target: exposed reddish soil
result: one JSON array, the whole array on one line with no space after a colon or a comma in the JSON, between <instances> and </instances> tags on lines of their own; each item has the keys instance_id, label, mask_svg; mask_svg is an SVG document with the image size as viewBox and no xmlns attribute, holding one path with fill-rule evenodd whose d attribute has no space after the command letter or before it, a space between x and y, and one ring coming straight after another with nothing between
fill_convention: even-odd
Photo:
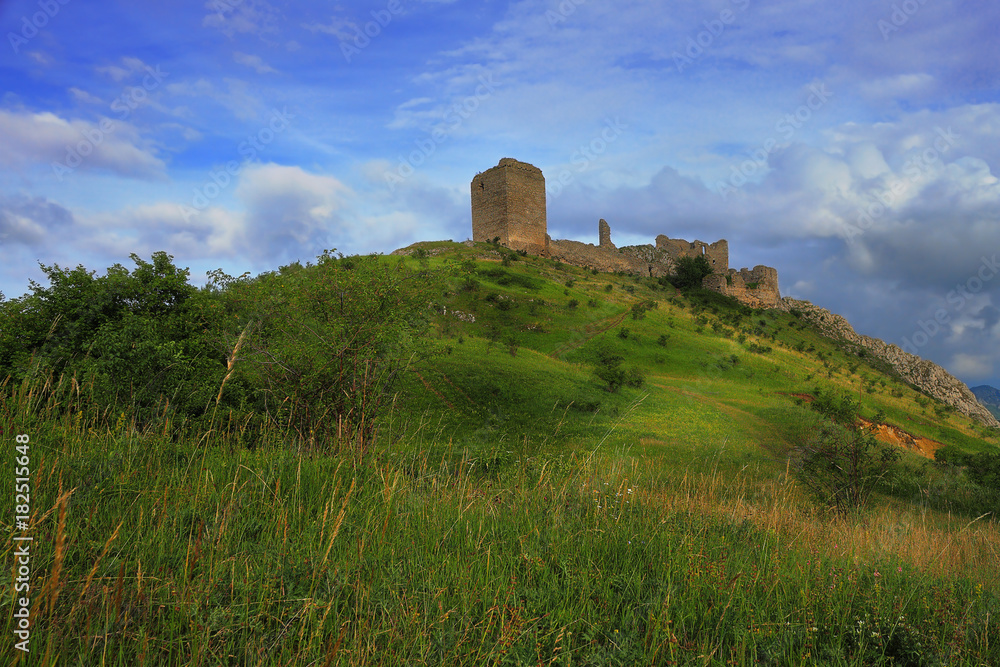
<instances>
[{"instance_id":1,"label":"exposed reddish soil","mask_svg":"<svg viewBox=\"0 0 1000 667\"><path fill-rule=\"evenodd\" d=\"M942 447L942 443L920 436L915 436L898 427L887 424L876 424L874 434L877 440L905 448L928 458L933 458L935 450ZM873 423L863 419L859 419L862 426L866 428L871 427Z\"/></svg>"},{"instance_id":2,"label":"exposed reddish soil","mask_svg":"<svg viewBox=\"0 0 1000 667\"><path fill-rule=\"evenodd\" d=\"M933 458L935 450L943 446L942 443L920 436L916 436L896 426L888 424L877 424L874 433L876 439L881 442L898 446L915 452L927 458ZM788 393L789 396L800 398L811 403L814 399L813 395L801 393ZM867 420L859 418L860 426L864 428L872 427L873 423Z\"/></svg>"}]
</instances>

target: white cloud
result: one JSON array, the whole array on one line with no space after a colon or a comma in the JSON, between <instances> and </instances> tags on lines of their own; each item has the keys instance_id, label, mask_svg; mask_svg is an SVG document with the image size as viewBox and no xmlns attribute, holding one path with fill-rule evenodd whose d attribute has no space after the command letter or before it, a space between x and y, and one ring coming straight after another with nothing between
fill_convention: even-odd
<instances>
[{"instance_id":1,"label":"white cloud","mask_svg":"<svg viewBox=\"0 0 1000 667\"><path fill-rule=\"evenodd\" d=\"M73 215L61 206L40 197L30 197L22 194L10 197L0 197L0 247L16 244L39 247L55 241L54 234L62 234L73 222Z\"/></svg>"},{"instance_id":2,"label":"white cloud","mask_svg":"<svg viewBox=\"0 0 1000 667\"><path fill-rule=\"evenodd\" d=\"M104 101L97 97L81 89L74 87L69 88L70 93L77 102L87 104L104 104Z\"/></svg>"},{"instance_id":3,"label":"white cloud","mask_svg":"<svg viewBox=\"0 0 1000 667\"><path fill-rule=\"evenodd\" d=\"M133 57L121 57L121 66L117 65L112 65L97 67L96 71L106 75L116 82L120 82L124 80L134 73L146 71L146 66L141 59Z\"/></svg>"},{"instance_id":4,"label":"white cloud","mask_svg":"<svg viewBox=\"0 0 1000 667\"><path fill-rule=\"evenodd\" d=\"M217 29L230 37L238 33L262 36L277 31L279 21L282 17L281 12L264 0L209 0L204 4L205 8L213 12L206 15L201 22L204 27Z\"/></svg>"},{"instance_id":5,"label":"white cloud","mask_svg":"<svg viewBox=\"0 0 1000 667\"><path fill-rule=\"evenodd\" d=\"M356 24L346 19L338 17L332 17L330 22L327 26L319 22L306 23L302 23L301 27L310 32L317 33L317 32L331 35L342 41L353 38L356 34Z\"/></svg>"},{"instance_id":6,"label":"white cloud","mask_svg":"<svg viewBox=\"0 0 1000 667\"><path fill-rule=\"evenodd\" d=\"M236 63L253 68L258 74L273 73L278 71L265 63L259 56L246 54L239 52L233 52L233 58Z\"/></svg>"},{"instance_id":7,"label":"white cloud","mask_svg":"<svg viewBox=\"0 0 1000 667\"><path fill-rule=\"evenodd\" d=\"M893 99L921 97L934 93L938 81L930 74L921 71L920 73L905 73L864 81L860 85L860 92L869 97L883 99Z\"/></svg>"},{"instance_id":8,"label":"white cloud","mask_svg":"<svg viewBox=\"0 0 1000 667\"><path fill-rule=\"evenodd\" d=\"M47 66L54 62L53 58L49 55L43 52L39 51L31 51L26 54L40 65Z\"/></svg>"},{"instance_id":9,"label":"white cloud","mask_svg":"<svg viewBox=\"0 0 1000 667\"><path fill-rule=\"evenodd\" d=\"M123 176L135 178L158 178L164 176L165 164L140 137L137 129L125 122L115 119L103 119L97 123L80 120L68 120L49 112L36 113L0 111L0 143L5 147L0 153L0 165L13 168L59 163L69 167L76 160L69 156L73 154L80 156L79 169L104 168Z\"/></svg>"},{"instance_id":10,"label":"white cloud","mask_svg":"<svg viewBox=\"0 0 1000 667\"><path fill-rule=\"evenodd\" d=\"M298 167L269 164L250 166L242 173L236 194L245 206L247 232L254 241L248 249L250 256L259 259L265 257L284 260L317 255L333 240L349 231L350 227L345 222L341 215L345 200L351 195L350 189L334 177L311 174Z\"/></svg>"},{"instance_id":11,"label":"white cloud","mask_svg":"<svg viewBox=\"0 0 1000 667\"><path fill-rule=\"evenodd\" d=\"M953 355L950 367L953 373L975 379L982 379L990 377L993 373L994 359L988 355L983 355L960 353Z\"/></svg>"},{"instance_id":12,"label":"white cloud","mask_svg":"<svg viewBox=\"0 0 1000 667\"><path fill-rule=\"evenodd\" d=\"M225 90L219 89L216 85L204 78L168 84L166 90L169 94L197 98L208 98L228 109L235 117L241 120L249 120L256 119L264 112L265 108L260 98L255 94L259 89L251 86L244 81L227 77L223 79ZM184 115L195 115L184 107Z\"/></svg>"}]
</instances>

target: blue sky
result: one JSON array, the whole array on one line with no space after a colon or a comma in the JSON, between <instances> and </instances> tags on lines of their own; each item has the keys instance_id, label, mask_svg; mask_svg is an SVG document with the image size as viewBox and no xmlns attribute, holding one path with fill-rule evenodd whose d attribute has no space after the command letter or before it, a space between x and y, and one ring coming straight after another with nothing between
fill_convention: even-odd
<instances>
[{"instance_id":1,"label":"blue sky","mask_svg":"<svg viewBox=\"0 0 1000 667\"><path fill-rule=\"evenodd\" d=\"M732 267L768 265L778 268L782 294L812 301L847 317L860 333L880 337L937 362L971 385L1000 383L1000 98L1000 3L938 0L873 1L737 0L665 3L537 0L507 1L389 0L332 3L237 0L162 3L0 0L0 290L10 299L44 277L37 263L98 269L164 249L202 285L209 269L258 273L335 248L344 253L388 252L419 240L466 239L471 235L469 181L507 156L538 165L547 177L551 237L596 242L598 218L609 220L616 244L651 243L657 234L702 241L729 240Z\"/></svg>"}]
</instances>

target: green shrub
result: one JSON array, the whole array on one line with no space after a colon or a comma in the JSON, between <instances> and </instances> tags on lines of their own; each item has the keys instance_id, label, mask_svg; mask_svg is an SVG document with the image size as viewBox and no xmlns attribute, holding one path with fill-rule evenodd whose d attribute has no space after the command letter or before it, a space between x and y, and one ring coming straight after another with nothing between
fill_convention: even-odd
<instances>
[{"instance_id":1,"label":"green shrub","mask_svg":"<svg viewBox=\"0 0 1000 667\"><path fill-rule=\"evenodd\" d=\"M396 381L407 359L413 337L424 330L425 297L422 293L427 278L384 263L376 256L351 258L352 269L326 252L308 270L295 264L246 282L223 280L226 300L234 315L234 321L252 323L243 343L244 354L237 358L233 372L254 388L252 408L273 424L293 431L303 443L335 447L344 444L361 453L369 444L377 421L387 407Z\"/></svg>"},{"instance_id":2,"label":"green shrub","mask_svg":"<svg viewBox=\"0 0 1000 667\"><path fill-rule=\"evenodd\" d=\"M518 286L535 292L541 288L541 281L521 274L508 272L504 268L495 266L477 270L478 274L501 286Z\"/></svg>"},{"instance_id":3,"label":"green shrub","mask_svg":"<svg viewBox=\"0 0 1000 667\"><path fill-rule=\"evenodd\" d=\"M850 426L854 424L858 416L860 408L860 402L848 394L838 395L831 392L822 392L818 389L814 392L815 398L811 404L812 408L834 422L846 426Z\"/></svg>"},{"instance_id":4,"label":"green shrub","mask_svg":"<svg viewBox=\"0 0 1000 667\"><path fill-rule=\"evenodd\" d=\"M95 412L116 413L126 410L142 425L164 415L169 400L171 413L194 417L205 413L226 371L226 344L219 329L226 316L218 294L209 289L200 290L188 284L188 269L178 269L166 252L155 252L150 263L133 254L134 271L115 263L102 277L80 266L71 270L41 264L50 286L30 282L31 294L0 303L0 364L17 382L30 376L75 377L78 385L89 384Z\"/></svg>"},{"instance_id":5,"label":"green shrub","mask_svg":"<svg viewBox=\"0 0 1000 667\"><path fill-rule=\"evenodd\" d=\"M602 382L606 391L613 393L617 392L622 386L637 388L643 386L646 377L638 367L623 368L624 355L613 348L610 342L602 340L597 349L595 355L595 364L594 373Z\"/></svg>"},{"instance_id":6,"label":"green shrub","mask_svg":"<svg viewBox=\"0 0 1000 667\"><path fill-rule=\"evenodd\" d=\"M901 456L896 448L879 444L870 432L847 427L833 422L825 422L813 439L798 448L795 453L795 476L817 501L840 514L845 515L864 508L875 489L892 475L893 465Z\"/></svg>"},{"instance_id":7,"label":"green shrub","mask_svg":"<svg viewBox=\"0 0 1000 667\"><path fill-rule=\"evenodd\" d=\"M713 273L712 267L708 261L704 256L700 255L696 257L681 257L676 260L672 280L675 287L684 290L696 288L700 288L705 277Z\"/></svg>"}]
</instances>

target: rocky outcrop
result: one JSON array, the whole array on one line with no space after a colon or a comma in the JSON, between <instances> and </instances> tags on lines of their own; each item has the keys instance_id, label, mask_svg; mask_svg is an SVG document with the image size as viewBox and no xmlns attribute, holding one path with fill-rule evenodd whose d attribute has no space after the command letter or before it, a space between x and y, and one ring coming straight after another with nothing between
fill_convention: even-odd
<instances>
[{"instance_id":1,"label":"rocky outcrop","mask_svg":"<svg viewBox=\"0 0 1000 667\"><path fill-rule=\"evenodd\" d=\"M948 405L954 406L958 411L983 424L995 428L1000 428L1000 423L976 398L967 385L936 364L906 352L897 346L872 337L857 334L846 319L807 301L797 300L786 297L781 302L782 310L801 312L802 317L813 324L827 336L848 341L866 349L873 355L891 365L903 379L920 389L930 396Z\"/></svg>"}]
</instances>

